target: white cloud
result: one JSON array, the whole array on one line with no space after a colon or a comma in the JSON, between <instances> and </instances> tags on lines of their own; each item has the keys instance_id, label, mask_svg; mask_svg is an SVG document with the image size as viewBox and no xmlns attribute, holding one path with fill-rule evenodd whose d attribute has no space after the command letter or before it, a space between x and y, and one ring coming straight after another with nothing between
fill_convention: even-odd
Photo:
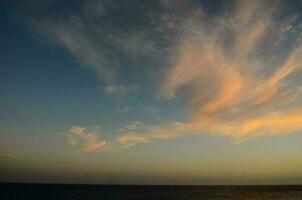
<instances>
[{"instance_id":1,"label":"white cloud","mask_svg":"<svg viewBox=\"0 0 302 200\"><path fill-rule=\"evenodd\" d=\"M86 22L81 18L75 16L71 16L63 19L59 23L55 23L50 21L42 22L36 22L37 26L45 32L49 37L53 39L65 47L76 57L85 65L94 69L100 76L104 81L109 82L115 79L116 75L115 68L114 64L109 61L106 56L106 50L101 46L95 42L96 38L91 37L87 32Z\"/></svg>"},{"instance_id":2,"label":"white cloud","mask_svg":"<svg viewBox=\"0 0 302 200\"><path fill-rule=\"evenodd\" d=\"M130 28L133 24L129 24L129 29L126 29L117 24L114 17L110 16L112 13L122 11L123 7L118 7L119 3L109 0L92 0L83 2L78 8L76 13L72 12L68 10L63 17L59 15L53 17L51 12L48 18L46 13L42 18L36 18L32 20L35 27L42 32L49 38L53 40L58 44L64 47L85 66L87 66L95 70L103 81L107 84L116 84L116 87L124 87L119 82L124 73L125 62L131 63L129 68L135 67L135 63L139 63L138 59L157 56L162 51L158 47L154 39L149 37L149 32L144 29L134 28ZM115 22L107 23L108 17ZM46 8L53 5L45 5ZM129 69L126 73L131 73ZM122 6L127 4L119 4ZM124 91L124 88L119 89ZM120 19L122 22L124 19Z\"/></svg>"}]
</instances>

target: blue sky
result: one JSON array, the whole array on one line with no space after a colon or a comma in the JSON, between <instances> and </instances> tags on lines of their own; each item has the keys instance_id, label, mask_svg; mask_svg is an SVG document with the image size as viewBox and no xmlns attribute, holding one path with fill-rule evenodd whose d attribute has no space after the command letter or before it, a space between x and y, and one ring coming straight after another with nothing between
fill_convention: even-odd
<instances>
[{"instance_id":1,"label":"blue sky","mask_svg":"<svg viewBox=\"0 0 302 200\"><path fill-rule=\"evenodd\" d=\"M302 151L301 145L302 113L301 56L302 50L301 1L280 2L276 1L125 1L117 2L108 0L74 1L58 1L54 0L38 1L3 1L0 10L0 43L1 47L0 62L0 110L0 147L1 171L8 172L0 176L3 181L93 183L184 184L268 184L301 183Z\"/></svg>"}]
</instances>

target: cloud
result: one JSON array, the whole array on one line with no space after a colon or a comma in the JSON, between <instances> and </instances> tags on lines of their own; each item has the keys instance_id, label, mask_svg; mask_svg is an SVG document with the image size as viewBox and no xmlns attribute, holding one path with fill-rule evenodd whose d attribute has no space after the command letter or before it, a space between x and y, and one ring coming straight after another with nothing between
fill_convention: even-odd
<instances>
[{"instance_id":1,"label":"cloud","mask_svg":"<svg viewBox=\"0 0 302 200\"><path fill-rule=\"evenodd\" d=\"M57 7L57 2L45 3L41 3L40 7L32 7L28 5L33 11L44 14L34 16L30 20L35 28L41 32L48 38L66 49L85 66L89 67L96 71L102 81L106 84L115 84L115 87L122 87L128 83L122 79L124 73L132 73L134 69L138 69L143 61L154 58L156 59L165 51L164 48L158 48L161 44L158 43L157 38L150 37L153 33L149 30L148 26L155 26L149 23L155 23L152 17L149 17L143 9L146 2L139 3L141 6L132 6L132 3L117 2L109 0L91 0L93 1L76 2L74 6L77 9L66 9L62 6L56 10L56 14L53 16L52 7ZM142 17L133 16L131 12L135 13ZM144 24L138 19L145 19ZM127 10L126 16L123 15L125 10ZM119 89L124 91L124 87ZM139 77L134 79L141 79Z\"/></svg>"},{"instance_id":2,"label":"cloud","mask_svg":"<svg viewBox=\"0 0 302 200\"><path fill-rule=\"evenodd\" d=\"M149 126L139 121L134 121L130 123L125 125L125 126L118 129L116 130L120 133L119 134L117 138L117 142L127 148L128 147L130 147L138 143L147 143L151 141L149 137L146 133L148 130L149 132Z\"/></svg>"},{"instance_id":3,"label":"cloud","mask_svg":"<svg viewBox=\"0 0 302 200\"><path fill-rule=\"evenodd\" d=\"M103 149L106 145L106 140L102 140L98 139L98 136L96 131L91 132L91 131L86 128L77 126L73 126L75 127L70 127L68 133L66 134L67 140L69 144L75 147L80 151L85 152L94 152L98 150Z\"/></svg>"},{"instance_id":4,"label":"cloud","mask_svg":"<svg viewBox=\"0 0 302 200\"><path fill-rule=\"evenodd\" d=\"M212 125L213 132L221 133L234 136L240 140L246 139L246 137L257 137L265 135L274 135L287 134L302 129L302 110L300 107L299 109L295 109L284 112L277 112L267 113L260 116L244 120L238 120L229 122L217 123Z\"/></svg>"},{"instance_id":5,"label":"cloud","mask_svg":"<svg viewBox=\"0 0 302 200\"><path fill-rule=\"evenodd\" d=\"M149 143L157 139L168 139L178 137L184 134L184 129L186 129L186 124L185 124L178 122L164 124L158 125L147 125L143 123L136 121L133 122L118 130L120 133L117 137L117 142L122 145L126 147L130 147L133 146L138 143Z\"/></svg>"},{"instance_id":6,"label":"cloud","mask_svg":"<svg viewBox=\"0 0 302 200\"><path fill-rule=\"evenodd\" d=\"M122 135L118 136L117 141L121 144L125 146L123 147L131 147L138 143L147 143L151 141L149 140L148 136L140 135L142 136L131 134L124 134L126 135Z\"/></svg>"},{"instance_id":7,"label":"cloud","mask_svg":"<svg viewBox=\"0 0 302 200\"><path fill-rule=\"evenodd\" d=\"M270 61L274 55L272 44L267 44L268 37L284 37L283 33L271 33L267 30L275 29L278 23L273 21L272 14L274 9L270 9L260 1L251 3L248 1L238 1L238 6L231 15L218 18L215 22L211 21L212 26L206 21L201 22L196 19L192 19L194 25L190 25L180 41L174 65L168 73L163 83L161 91L161 95L171 98L175 97L184 86L186 90L191 90L191 94L187 98L194 110L192 121L199 122L209 120L213 120L228 114L231 110L238 109L249 110L252 106L253 110L262 108L263 106L272 104L274 101L278 101L277 97L284 81L288 77L294 72L300 69L301 65L301 59L297 56L301 54L301 47L297 43L297 47L289 51L285 59L273 65ZM266 56L264 59L256 53L263 51L262 47L267 49ZM232 40L225 32L231 32L235 37ZM233 41L227 45L224 44L225 40ZM266 43L266 46L262 46L261 43ZM296 89L294 87L286 89ZM263 74L268 74L263 77Z\"/></svg>"},{"instance_id":8,"label":"cloud","mask_svg":"<svg viewBox=\"0 0 302 200\"><path fill-rule=\"evenodd\" d=\"M132 84L134 85L107 85L104 89L105 92L109 95L119 97L125 97L127 95L132 94L137 92L139 87L138 86L137 84Z\"/></svg>"},{"instance_id":9,"label":"cloud","mask_svg":"<svg viewBox=\"0 0 302 200\"><path fill-rule=\"evenodd\" d=\"M139 121L134 121L130 123L121 128L117 129L120 132L134 132L141 131L145 127L144 123L143 123Z\"/></svg>"},{"instance_id":10,"label":"cloud","mask_svg":"<svg viewBox=\"0 0 302 200\"><path fill-rule=\"evenodd\" d=\"M97 38L90 37L84 24L87 23L83 19L75 17L71 17L68 19L63 19L59 22L55 23L50 21L42 22L35 22L36 26L43 30L48 36L59 44L65 47L86 66L93 68L100 76L105 82L110 82L115 79L116 75L114 68L115 63L110 63L106 56L107 51L94 42Z\"/></svg>"},{"instance_id":11,"label":"cloud","mask_svg":"<svg viewBox=\"0 0 302 200\"><path fill-rule=\"evenodd\" d=\"M301 88L302 44L286 30L294 25L292 18L283 18L283 21L277 21L276 17L278 4L261 1L237 1L234 10L213 19L207 18L202 10L188 8L187 12L192 14L180 20L176 17L169 18L169 22L177 21L178 27L182 27L183 31L177 40L174 52L171 56L171 67L164 76L159 92L159 96L167 99L182 98L188 110L189 120L182 122L177 122L148 126L140 133L128 133L120 135L117 139L122 144L144 143L159 139L167 139L179 137L190 134L212 134L229 136L239 141L252 137L286 134L294 132L301 129L302 120L301 104L294 100L289 106L286 99L292 99L292 95ZM288 46L290 40L292 45Z\"/></svg>"},{"instance_id":12,"label":"cloud","mask_svg":"<svg viewBox=\"0 0 302 200\"><path fill-rule=\"evenodd\" d=\"M159 100L171 101L173 99L181 99L189 117L182 122L171 120L167 123L150 125L137 121L120 128L116 139L119 144L130 146L139 143L147 143L156 140L169 139L192 134L209 134L229 136L239 141L257 136L286 134L300 130L301 102L298 95L302 84L301 70L302 64L301 25L295 16L285 16L282 12L282 2L257 0L253 1L237 0L231 8L224 8L218 13L212 12L211 16L200 4L186 1L165 1L159 1L160 9L143 9L151 6L144 1L135 1L135 6L130 3L116 3L112 1L91 1L82 4L77 13L64 13L64 18L56 18L36 19L35 22L48 36L67 49L79 60L96 71L105 83L104 91L107 95L121 98L136 93L139 88L151 90L158 87ZM68 134L69 143L83 151L92 151L105 147L106 140L97 140L96 132L90 132L81 127L73 127ZM147 112L157 114L156 110L141 109ZM153 85L144 88L146 83Z\"/></svg>"},{"instance_id":13,"label":"cloud","mask_svg":"<svg viewBox=\"0 0 302 200\"><path fill-rule=\"evenodd\" d=\"M118 109L117 108L117 112L124 113L129 111L133 108L130 108L129 106L126 106L122 107Z\"/></svg>"}]
</instances>

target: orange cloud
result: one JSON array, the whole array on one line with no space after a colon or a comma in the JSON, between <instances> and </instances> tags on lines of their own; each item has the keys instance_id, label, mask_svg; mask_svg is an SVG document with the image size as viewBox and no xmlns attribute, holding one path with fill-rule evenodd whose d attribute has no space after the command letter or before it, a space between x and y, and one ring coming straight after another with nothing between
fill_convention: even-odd
<instances>
[{"instance_id":1,"label":"orange cloud","mask_svg":"<svg viewBox=\"0 0 302 200\"><path fill-rule=\"evenodd\" d=\"M214 123L211 127L212 131L216 133L234 136L236 139L241 140L250 137L257 137L265 135L272 135L287 134L298 130L302 128L302 109L295 109L290 111L284 112L269 113L261 116L248 119L241 120L239 119L235 121L227 122L222 122Z\"/></svg>"},{"instance_id":2,"label":"orange cloud","mask_svg":"<svg viewBox=\"0 0 302 200\"><path fill-rule=\"evenodd\" d=\"M180 37L175 52L171 59L171 67L164 79L160 91L160 96L168 99L182 96L189 111L190 118L184 122L175 122L150 126L146 126L140 133L124 133L117 138L121 144L128 144L143 143L158 139L166 139L180 137L189 134L202 134L207 133L219 135L227 135L239 140L253 136L286 134L302 129L302 108L298 101L290 106L286 106L286 98L279 98L286 90L288 95L301 86L301 77L293 79L293 75L301 69L302 63L302 45L298 42L292 47L283 51L280 58L276 58L274 49L276 45L273 41L281 41L286 36L285 27L290 24L276 22L272 17L276 9L267 2L261 1L238 1L235 11L227 16L223 16L210 22L204 20L202 12L193 15L188 19L183 20L184 31ZM290 81L295 81L294 85L287 86ZM266 52L261 56L259 52ZM276 105L282 105L279 109ZM273 34L270 30L274 30Z\"/></svg>"},{"instance_id":3,"label":"orange cloud","mask_svg":"<svg viewBox=\"0 0 302 200\"><path fill-rule=\"evenodd\" d=\"M233 11L223 15L208 19L202 11L195 8L181 6L177 9L187 9L182 18L164 13L161 26L171 27L171 31L180 30L175 40L175 48L169 51L170 68L165 73L159 91L159 96L164 97L168 100L179 97L184 100L184 105L188 110L188 119L182 122L172 122L163 124L147 125L137 121L133 122L118 130L117 143L129 147L139 143L148 143L154 140L162 140L180 137L190 134L210 134L231 136L239 141L254 136L286 134L302 129L301 102L297 102L291 95L296 95L302 84L298 73L302 64L302 45L297 41L291 46L287 45L281 45L288 37L287 32L294 27L291 20L279 22L273 16L278 10L273 2L258 0L253 1L243 0L237 0ZM64 27L57 27L57 36L73 53L93 67L109 80L114 79L114 71L102 65L105 63L101 55L104 48L90 45L90 39L81 34L78 36L69 31ZM106 147L106 141L98 139L97 131L92 131L82 127L71 127L67 135L68 142L81 151L95 151ZM128 85L114 84L110 81L104 90L108 95L121 97L135 93L138 89L138 85ZM137 35L130 42L123 39L115 41L128 51L137 52L137 42L143 39ZM148 42L143 45L145 50L144 55L152 52L156 47ZM76 31L83 33L77 26L73 26ZM288 99L292 99L291 105L288 105ZM275 48L283 48L277 52ZM178 29L174 26L182 27Z\"/></svg>"},{"instance_id":4,"label":"orange cloud","mask_svg":"<svg viewBox=\"0 0 302 200\"><path fill-rule=\"evenodd\" d=\"M76 147L79 151L86 152L93 152L101 149L105 147L106 145L106 140L99 140L97 134L97 132L90 132L87 128L76 126L70 128L67 134L66 133L68 143ZM95 128L98 129L99 129L99 127Z\"/></svg>"},{"instance_id":5,"label":"orange cloud","mask_svg":"<svg viewBox=\"0 0 302 200\"><path fill-rule=\"evenodd\" d=\"M126 145L126 147L130 147L138 143L146 143L150 142L149 137L145 135L126 134L118 136L117 141L121 144Z\"/></svg>"}]
</instances>

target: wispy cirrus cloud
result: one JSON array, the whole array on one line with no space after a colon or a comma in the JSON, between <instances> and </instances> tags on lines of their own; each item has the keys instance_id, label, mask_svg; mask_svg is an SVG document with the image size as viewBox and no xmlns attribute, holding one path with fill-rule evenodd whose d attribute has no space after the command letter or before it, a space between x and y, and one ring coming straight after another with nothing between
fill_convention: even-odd
<instances>
[{"instance_id":1,"label":"wispy cirrus cloud","mask_svg":"<svg viewBox=\"0 0 302 200\"><path fill-rule=\"evenodd\" d=\"M191 134L201 134L208 133L218 135L228 135L239 141L252 137L257 137L267 135L275 135L292 133L302 128L301 99L297 98L301 86L302 48L301 41L292 35L294 27L295 18L291 17L281 20L276 20L277 4L261 1L237 1L233 11L224 15L211 19L207 18L202 10L194 9L188 11L192 14L182 20L172 17L168 21L172 23L176 21L184 30L177 42L175 52L172 56L171 67L164 77L160 91L160 96L169 99L182 97L188 109L189 119L184 122L174 122L146 127L144 132L119 135L117 140L124 144L142 143L158 139L168 139ZM288 106L287 99L296 97ZM291 47L286 46L291 41Z\"/></svg>"},{"instance_id":2,"label":"wispy cirrus cloud","mask_svg":"<svg viewBox=\"0 0 302 200\"><path fill-rule=\"evenodd\" d=\"M242 0L232 1L233 5L226 8L224 12L214 13L209 14L201 5L186 1L173 1L166 0L155 3L158 7L148 10L150 5L142 1L134 1L135 7L130 3L116 3L112 1L91 1L82 5L77 14L68 13L64 19L56 19L36 20L36 24L44 30L52 38L67 49L84 64L96 70L105 84L104 92L111 96L122 97L137 92L138 88L143 89L145 83L150 84L149 88L158 88L159 101L170 101L174 99L181 99L188 115L187 120L181 121L167 119L168 123L150 125L133 123L128 125L120 130L116 140L120 144L132 146L138 143L146 143L154 140L175 138L190 134L205 134L226 135L234 138L238 141L257 136L287 134L301 129L301 74L302 60L301 25L296 16L281 15L282 2L258 0L254 1ZM80 136L70 132L69 142L77 147L79 137L88 143L87 133L85 128ZM125 10L131 12L122 15ZM139 79L142 84L136 84ZM96 137L94 132L90 137Z\"/></svg>"},{"instance_id":3,"label":"wispy cirrus cloud","mask_svg":"<svg viewBox=\"0 0 302 200\"><path fill-rule=\"evenodd\" d=\"M97 134L99 129L98 127L91 131L86 128L77 126L75 126L69 128L68 133L66 133L66 137L69 144L73 146L80 151L85 152L94 152L104 148L106 145L106 140L100 139L98 138L98 134Z\"/></svg>"},{"instance_id":4,"label":"wispy cirrus cloud","mask_svg":"<svg viewBox=\"0 0 302 200\"><path fill-rule=\"evenodd\" d=\"M129 4L125 3L119 3L109 0L102 1L98 0L83 2L76 2L77 13L69 9L63 10L65 14L53 16L50 12L52 7L57 2L41 3L40 9L46 13L39 18L35 16L31 21L34 27L45 35L50 39L66 49L85 66L89 67L96 71L102 81L106 84L105 91L124 94L130 87L132 91L134 85L137 85L136 80L127 80L121 81L124 73L128 73L138 66L145 59L156 58L161 55L162 50L155 38L151 37L147 27L151 25L151 20L147 20L145 24L136 22L137 17L130 15L123 17L123 11L130 9L141 15L147 15L144 11L139 8L133 7ZM112 86L116 89L111 90ZM141 16L145 18L148 16Z\"/></svg>"}]
</instances>

